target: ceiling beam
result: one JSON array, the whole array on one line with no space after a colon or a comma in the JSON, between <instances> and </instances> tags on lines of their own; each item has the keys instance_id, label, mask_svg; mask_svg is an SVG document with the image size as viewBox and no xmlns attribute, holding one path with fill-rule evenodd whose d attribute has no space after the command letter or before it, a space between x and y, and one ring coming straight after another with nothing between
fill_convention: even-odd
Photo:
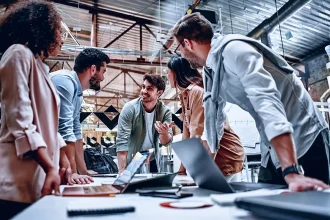
<instances>
[{"instance_id":1,"label":"ceiling beam","mask_svg":"<svg viewBox=\"0 0 330 220\"><path fill-rule=\"evenodd\" d=\"M72 72L73 69L69 63L67 61L66 63L67 65L70 69Z\"/></svg>"},{"instance_id":2,"label":"ceiling beam","mask_svg":"<svg viewBox=\"0 0 330 220\"><path fill-rule=\"evenodd\" d=\"M93 13L92 16L92 24L93 24L91 28L92 33L91 36L92 40L91 38L91 46L96 47L97 47L97 35L98 37L97 30L98 30L97 27L97 17L98 17L97 13Z\"/></svg>"},{"instance_id":3,"label":"ceiling beam","mask_svg":"<svg viewBox=\"0 0 330 220\"><path fill-rule=\"evenodd\" d=\"M137 17L133 15L127 14L122 13L108 9L101 8L86 4L81 2L82 1L64 0L53 0L53 2L73 7L78 8L78 2L79 4L79 8L86 10L87 10L91 13L99 13L116 17L133 21L143 24L147 24L157 26L161 26L164 28L171 29L172 25L170 25L166 23L156 21L144 18Z\"/></svg>"},{"instance_id":4,"label":"ceiling beam","mask_svg":"<svg viewBox=\"0 0 330 220\"><path fill-rule=\"evenodd\" d=\"M127 72L128 75L139 88L142 89L141 85L128 73L130 72Z\"/></svg>"},{"instance_id":5,"label":"ceiling beam","mask_svg":"<svg viewBox=\"0 0 330 220\"><path fill-rule=\"evenodd\" d=\"M279 54L281 56L289 63L293 64L297 64L301 62L301 59L296 57L285 54L284 58L283 55Z\"/></svg>"},{"instance_id":6,"label":"ceiling beam","mask_svg":"<svg viewBox=\"0 0 330 220\"><path fill-rule=\"evenodd\" d=\"M158 66L163 65L161 66L167 67L167 63L165 62L159 63L161 62L154 62L142 61L126 60L115 59L111 59L111 63L113 63L125 65L140 65L144 66L142 65L149 66Z\"/></svg>"},{"instance_id":7,"label":"ceiling beam","mask_svg":"<svg viewBox=\"0 0 330 220\"><path fill-rule=\"evenodd\" d=\"M147 73L150 73L150 71L146 70L144 71L136 70L128 68L124 68L117 66L111 65L107 65L107 67L112 69L121 70L123 71L135 73L143 75Z\"/></svg>"},{"instance_id":8,"label":"ceiling beam","mask_svg":"<svg viewBox=\"0 0 330 220\"><path fill-rule=\"evenodd\" d=\"M56 67L59 62L58 60L50 69L49 72L50 72Z\"/></svg>"},{"instance_id":9,"label":"ceiling beam","mask_svg":"<svg viewBox=\"0 0 330 220\"><path fill-rule=\"evenodd\" d=\"M67 33L69 34L72 39L76 44L76 45L80 46L80 44L72 33L68 26L67 26L65 22L61 21L61 25L63 29L64 28Z\"/></svg>"},{"instance_id":10,"label":"ceiling beam","mask_svg":"<svg viewBox=\"0 0 330 220\"><path fill-rule=\"evenodd\" d=\"M130 99L134 99L138 97L139 96L133 97L118 97L102 96L84 96L84 98L97 99L104 99L109 100L107 99L115 100ZM176 101L176 102L180 100L177 98L160 98L160 101Z\"/></svg>"},{"instance_id":11,"label":"ceiling beam","mask_svg":"<svg viewBox=\"0 0 330 220\"><path fill-rule=\"evenodd\" d=\"M118 65L128 65L137 66L141 65L142 66L146 66L157 67L163 65L161 66L167 67L167 63L165 62L153 62L143 61L129 60L115 59L111 59L110 62L111 63ZM74 56L70 56L71 55L64 57L65 56L50 57L45 60L47 61L67 61L74 62Z\"/></svg>"},{"instance_id":12,"label":"ceiling beam","mask_svg":"<svg viewBox=\"0 0 330 220\"><path fill-rule=\"evenodd\" d=\"M263 34L267 34L272 32L274 29L278 27L279 23L283 22L298 11L310 1L311 0L291 0L287 2L282 6L282 7L269 18L266 19L251 31L247 34L247 36L252 38L259 39Z\"/></svg>"},{"instance_id":13,"label":"ceiling beam","mask_svg":"<svg viewBox=\"0 0 330 220\"><path fill-rule=\"evenodd\" d=\"M134 26L138 24L136 23L133 24L119 35L114 39L106 45L103 47L106 48L110 46L116 41L124 35L134 27L136 27Z\"/></svg>"},{"instance_id":14,"label":"ceiling beam","mask_svg":"<svg viewBox=\"0 0 330 220\"><path fill-rule=\"evenodd\" d=\"M95 93L97 94L102 91L103 91L104 87L105 88L117 78L118 78L119 75L122 75L120 74L124 72L122 71L118 74L105 85L98 91Z\"/></svg>"},{"instance_id":15,"label":"ceiling beam","mask_svg":"<svg viewBox=\"0 0 330 220\"><path fill-rule=\"evenodd\" d=\"M108 101L104 103L101 107L96 110L97 113L102 107L106 107L106 105L112 100L111 96Z\"/></svg>"},{"instance_id":16,"label":"ceiling beam","mask_svg":"<svg viewBox=\"0 0 330 220\"><path fill-rule=\"evenodd\" d=\"M143 24L143 25L148 32L156 39L157 39L157 37L149 27L145 24ZM169 49L166 45L161 42L160 43L164 49L170 53L171 54L173 54L173 52L169 50Z\"/></svg>"},{"instance_id":17,"label":"ceiling beam","mask_svg":"<svg viewBox=\"0 0 330 220\"><path fill-rule=\"evenodd\" d=\"M125 98L129 96L135 97L135 98L139 96L139 92L135 93L134 92L132 93L128 93L124 94L122 90L110 89L106 89L108 90L102 90L102 92L106 93L117 94L115 95L119 95L123 96L119 98ZM125 95L126 95L126 97L122 97Z\"/></svg>"}]
</instances>

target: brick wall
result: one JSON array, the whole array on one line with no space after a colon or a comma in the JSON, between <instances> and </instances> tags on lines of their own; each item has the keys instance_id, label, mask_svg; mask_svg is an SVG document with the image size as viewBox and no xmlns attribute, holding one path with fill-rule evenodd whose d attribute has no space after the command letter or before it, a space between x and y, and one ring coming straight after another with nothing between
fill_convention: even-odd
<instances>
[{"instance_id":1,"label":"brick wall","mask_svg":"<svg viewBox=\"0 0 330 220\"><path fill-rule=\"evenodd\" d=\"M326 63L329 62L327 57L324 55L320 55L308 62L306 68L310 75L309 82L310 86L309 87L309 93L314 101L320 101L320 98L325 91L329 88L328 83L326 79L326 77L330 75L329 72L326 68Z\"/></svg>"}]
</instances>

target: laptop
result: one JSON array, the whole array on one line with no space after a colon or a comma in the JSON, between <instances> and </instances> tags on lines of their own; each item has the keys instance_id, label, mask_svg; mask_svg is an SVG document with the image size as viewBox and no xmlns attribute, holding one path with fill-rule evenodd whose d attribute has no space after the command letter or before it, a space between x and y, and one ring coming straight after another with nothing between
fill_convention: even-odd
<instances>
[{"instance_id":1,"label":"laptop","mask_svg":"<svg viewBox=\"0 0 330 220\"><path fill-rule=\"evenodd\" d=\"M172 143L171 146L197 185L201 188L220 192L225 193L229 193L249 191L260 189L276 189L287 188L287 186L259 183L242 182L238 182L228 183L222 173L201 142L199 138L191 138L178 142Z\"/></svg>"},{"instance_id":2,"label":"laptop","mask_svg":"<svg viewBox=\"0 0 330 220\"><path fill-rule=\"evenodd\" d=\"M282 219L286 220L299 219L325 219L330 220L330 193L326 192L316 191L306 191L308 192L303 192L268 196L244 198L240 198L236 199L235 203L237 207L251 211L253 215L254 215L269 219Z\"/></svg>"},{"instance_id":3,"label":"laptop","mask_svg":"<svg viewBox=\"0 0 330 220\"><path fill-rule=\"evenodd\" d=\"M88 186L68 187L64 188L62 195L63 196L110 196L113 194L118 194L122 193L126 190L134 176L147 159L148 155L147 153L143 155L138 152L139 153L136 153L132 160L127 167L122 173L121 175L117 177L113 184L109 185L95 186Z\"/></svg>"}]
</instances>

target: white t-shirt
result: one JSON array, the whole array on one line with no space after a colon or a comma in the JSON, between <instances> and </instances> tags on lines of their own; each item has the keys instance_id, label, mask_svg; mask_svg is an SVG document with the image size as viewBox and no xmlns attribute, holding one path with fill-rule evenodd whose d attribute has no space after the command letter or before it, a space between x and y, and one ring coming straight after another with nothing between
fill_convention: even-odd
<instances>
[{"instance_id":1,"label":"white t-shirt","mask_svg":"<svg viewBox=\"0 0 330 220\"><path fill-rule=\"evenodd\" d=\"M144 112L145 114L144 113L146 128L146 133L144 141L141 148L141 151L145 151L148 150L153 147L153 138L152 129L154 125L153 124L154 117L155 113L155 111L154 111L150 113L146 112Z\"/></svg>"}]
</instances>

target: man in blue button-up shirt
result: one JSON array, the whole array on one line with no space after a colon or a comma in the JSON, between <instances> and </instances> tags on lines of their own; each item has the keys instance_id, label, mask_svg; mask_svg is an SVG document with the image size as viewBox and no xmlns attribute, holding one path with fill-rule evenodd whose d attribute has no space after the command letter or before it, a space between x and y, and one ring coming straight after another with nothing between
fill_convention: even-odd
<instances>
[{"instance_id":1,"label":"man in blue button-up shirt","mask_svg":"<svg viewBox=\"0 0 330 220\"><path fill-rule=\"evenodd\" d=\"M328 188L329 178L329 131L328 126L300 81L286 61L267 47L256 40L240 35L235 34L223 36L213 32L210 22L197 13L183 17L172 29L172 33L177 44L177 49L190 63L192 67L209 67L204 69L203 76L204 85L205 127L208 142L212 151L218 146L217 141L222 138L224 117L223 110L226 101L236 104L250 113L255 120L261 137L261 171L258 179L269 183L288 184L291 190L295 191ZM305 168L305 176L302 170L300 164Z\"/></svg>"},{"instance_id":2,"label":"man in blue button-up shirt","mask_svg":"<svg viewBox=\"0 0 330 220\"><path fill-rule=\"evenodd\" d=\"M88 173L83 155L83 146L80 121L80 111L83 99L83 91L89 89L100 90L100 82L103 81L106 70L106 64L110 62L109 57L101 51L93 48L87 48L80 53L75 60L74 71L62 70L57 71L51 74L51 78L56 87L61 100L59 123L59 132L66 142L67 146L61 149L61 159L64 164L64 160L68 159L70 165L66 164L71 167L72 173L71 175L67 175L67 179L68 183L76 183L80 184L85 183L89 183L93 179L87 175ZM79 172L82 175L78 175L78 170Z\"/></svg>"}]
</instances>

